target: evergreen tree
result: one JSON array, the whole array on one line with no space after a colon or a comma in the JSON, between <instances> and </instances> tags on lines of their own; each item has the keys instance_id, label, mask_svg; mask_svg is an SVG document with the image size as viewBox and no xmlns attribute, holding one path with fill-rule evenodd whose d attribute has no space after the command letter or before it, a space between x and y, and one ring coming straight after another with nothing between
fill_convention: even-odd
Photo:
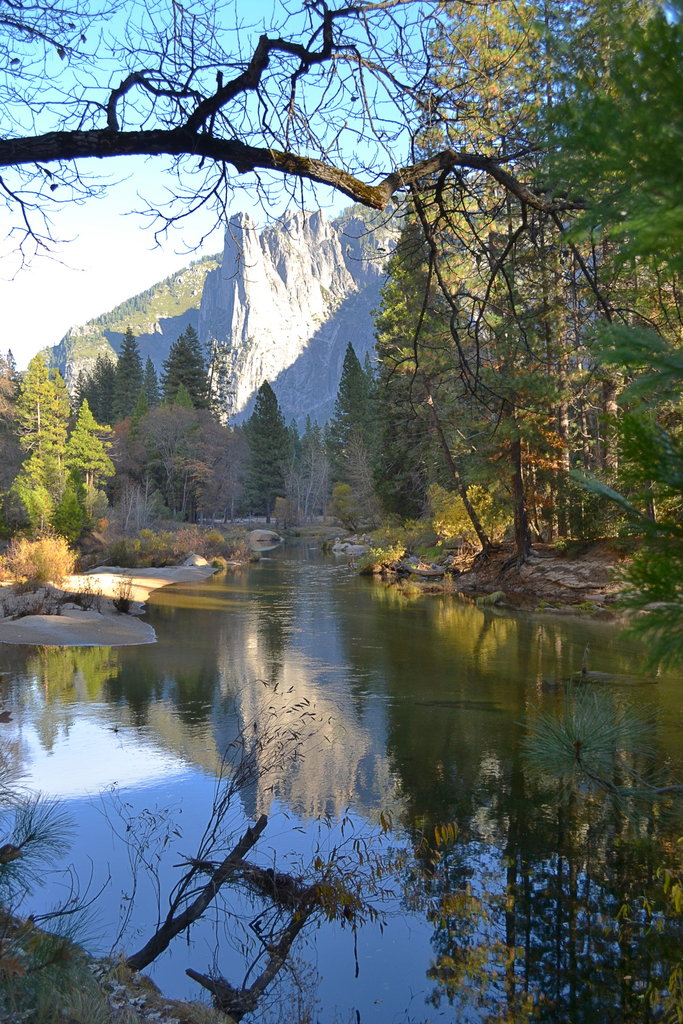
<instances>
[{"instance_id":1,"label":"evergreen tree","mask_svg":"<svg viewBox=\"0 0 683 1024\"><path fill-rule=\"evenodd\" d=\"M114 475L114 466L106 451L112 446L102 437L108 433L110 428L102 426L96 422L89 407L87 400L84 400L79 410L75 425L66 445L65 458L67 466L81 474L86 491L92 491L104 480Z\"/></svg>"},{"instance_id":2,"label":"evergreen tree","mask_svg":"<svg viewBox=\"0 0 683 1024\"><path fill-rule=\"evenodd\" d=\"M12 486L13 493L18 496L25 509L34 528L45 528L49 523L55 503L60 500L64 486L64 456L70 409L66 385L57 371L52 378L39 354L31 360L19 390L16 407L21 446L29 454Z\"/></svg>"},{"instance_id":3,"label":"evergreen tree","mask_svg":"<svg viewBox=\"0 0 683 1024\"><path fill-rule=\"evenodd\" d=\"M98 423L111 424L114 419L113 411L114 393L116 378L116 367L113 361L106 355L100 354L97 358L92 372L78 388L76 397L78 406L85 399L88 403L94 417Z\"/></svg>"},{"instance_id":4,"label":"evergreen tree","mask_svg":"<svg viewBox=\"0 0 683 1024\"><path fill-rule=\"evenodd\" d=\"M270 521L276 497L284 497L286 492L285 481L285 468L289 460L291 439L276 397L267 380L260 387L256 397L253 413L244 428L249 448L250 458L245 488L245 502L251 510L265 514L266 522Z\"/></svg>"},{"instance_id":5,"label":"evergreen tree","mask_svg":"<svg viewBox=\"0 0 683 1024\"><path fill-rule=\"evenodd\" d=\"M112 411L112 420L117 422L131 415L136 405L139 394L143 387L143 369L137 341L129 326L125 334L116 367L113 392Z\"/></svg>"},{"instance_id":6,"label":"evergreen tree","mask_svg":"<svg viewBox=\"0 0 683 1024\"><path fill-rule=\"evenodd\" d=\"M643 543L624 573L626 588L621 600L638 614L629 628L646 639L648 659L652 665L680 666L683 662L683 416L680 399L683 386L683 355L680 349L680 323L674 334L662 313L668 302L667 289L677 294L683 265L683 219L681 199L683 143L683 3L679 0L668 11L658 10L646 23L616 26L605 75L577 82L569 101L557 111L558 134L567 150L556 159L560 169L591 199L579 227L620 243L619 248L607 250L619 267L625 255L638 261L640 274L648 267L655 270L660 287L660 314L647 328L610 324L601 331L603 361L631 380L621 399L625 411L619 429L623 461L621 479L625 493L620 493L599 480L583 480L585 486L613 502L624 513L631 530L643 536Z\"/></svg>"},{"instance_id":7,"label":"evergreen tree","mask_svg":"<svg viewBox=\"0 0 683 1024\"><path fill-rule=\"evenodd\" d=\"M210 407L215 415L222 423L226 423L230 414L234 397L234 390L231 376L229 358L229 347L225 344L214 340L211 346L208 379L208 388L210 399Z\"/></svg>"},{"instance_id":8,"label":"evergreen tree","mask_svg":"<svg viewBox=\"0 0 683 1024\"><path fill-rule=\"evenodd\" d=\"M334 481L348 485L357 508L357 520L367 526L373 526L379 519L379 506L374 492L373 469L376 443L377 416L373 375L370 365L365 371L357 358L353 345L349 342L345 355L335 406L335 413L328 426L326 437L332 463L332 476Z\"/></svg>"},{"instance_id":9,"label":"evergreen tree","mask_svg":"<svg viewBox=\"0 0 683 1024\"><path fill-rule=\"evenodd\" d=\"M26 451L35 452L41 457L53 456L61 460L66 439L70 408L66 386L60 375L56 372L51 376L41 356L37 355L30 362L20 388L17 400L17 416L21 445Z\"/></svg>"},{"instance_id":10,"label":"evergreen tree","mask_svg":"<svg viewBox=\"0 0 683 1024\"><path fill-rule=\"evenodd\" d=\"M159 388L157 375L151 358L148 356L146 361L143 380L143 390L148 409L152 409L159 404Z\"/></svg>"},{"instance_id":11,"label":"evergreen tree","mask_svg":"<svg viewBox=\"0 0 683 1024\"><path fill-rule=\"evenodd\" d=\"M78 473L72 470L69 474L64 490L50 517L52 527L61 535L73 543L77 541L88 522L89 518L86 508L86 499L85 490Z\"/></svg>"},{"instance_id":12,"label":"evergreen tree","mask_svg":"<svg viewBox=\"0 0 683 1024\"><path fill-rule=\"evenodd\" d=\"M209 406L208 379L206 365L197 335L193 327L189 326L172 345L162 368L161 383L163 398L166 403L174 403L179 389L183 384L191 398L193 407L203 409Z\"/></svg>"},{"instance_id":13,"label":"evergreen tree","mask_svg":"<svg viewBox=\"0 0 683 1024\"><path fill-rule=\"evenodd\" d=\"M356 454L359 443L369 452L372 440L374 422L374 412L371 399L371 382L358 359L353 345L349 341L345 354L335 405L334 415L329 425L328 438L333 465L334 479L345 481L350 470L349 460Z\"/></svg>"}]
</instances>

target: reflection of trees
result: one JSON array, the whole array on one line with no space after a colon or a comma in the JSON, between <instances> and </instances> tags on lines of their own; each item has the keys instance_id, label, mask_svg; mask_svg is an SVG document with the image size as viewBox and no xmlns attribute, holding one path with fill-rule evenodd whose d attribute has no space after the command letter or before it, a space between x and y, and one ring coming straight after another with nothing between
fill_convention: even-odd
<instances>
[{"instance_id":1,"label":"reflection of trees","mask_svg":"<svg viewBox=\"0 0 683 1024\"><path fill-rule=\"evenodd\" d=\"M37 647L27 660L25 670L37 680L46 698L62 701L90 701L96 699L105 683L116 676L119 666L118 653L110 647Z\"/></svg>"},{"instance_id":2,"label":"reflection of trees","mask_svg":"<svg viewBox=\"0 0 683 1024\"><path fill-rule=\"evenodd\" d=\"M86 704L98 699L108 681L115 678L119 667L117 650L109 647L74 648L58 647L34 647L26 660L25 673L32 681L32 688L24 690L21 699L33 703L33 718L36 730L45 749L50 750L61 730L70 726L75 718L75 708L77 704Z\"/></svg>"},{"instance_id":3,"label":"reflection of trees","mask_svg":"<svg viewBox=\"0 0 683 1024\"><path fill-rule=\"evenodd\" d=\"M627 675L634 670L632 649L614 649L619 637L585 622L565 623L528 615L506 615L441 598L396 607L381 588L374 590L378 614L368 616L367 636L386 628L381 609L391 606L395 619L391 643L384 642L381 651L387 683L388 753L405 797L409 824L429 832L435 823L454 822L459 837L430 867L424 857L412 865L424 884L425 908L434 929L434 998L475 1003L478 1014L500 1012L508 1019L579 1022L649 1020L642 996L650 978L672 966L675 953L672 934L655 935L643 919L626 928L616 920L621 905L647 892L667 835L666 827L642 810L633 824L611 804L588 795L564 804L557 793L531 778L521 758L521 719L537 699L550 708L562 697L544 682L565 679L579 668L584 644L595 635L595 667Z\"/></svg>"},{"instance_id":4,"label":"reflection of trees","mask_svg":"<svg viewBox=\"0 0 683 1024\"><path fill-rule=\"evenodd\" d=\"M429 918L434 928L433 1001L473 1002L489 1011L505 1009L511 1015L524 1007L523 1020L593 1024L596 1020L612 1022L659 1020L656 1009L649 1007L643 993L654 979L665 977L679 959L680 929L653 927L653 918L642 912L642 897L657 899L652 886L654 867L661 862L668 841L661 834L648 843L633 837L650 825L647 813L635 824L622 817L617 830L608 810L584 803L581 807L561 804L539 819L525 819L526 835L518 834L516 847L455 841L416 875L423 880ZM621 923L619 916L622 907L632 908ZM536 791L529 797L542 800L544 795Z\"/></svg>"}]
</instances>

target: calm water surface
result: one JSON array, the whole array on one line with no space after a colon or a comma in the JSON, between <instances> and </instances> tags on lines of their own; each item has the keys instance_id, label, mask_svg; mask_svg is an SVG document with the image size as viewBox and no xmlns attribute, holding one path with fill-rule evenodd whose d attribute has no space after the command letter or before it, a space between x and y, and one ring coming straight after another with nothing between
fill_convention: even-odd
<instances>
[{"instance_id":1,"label":"calm water surface","mask_svg":"<svg viewBox=\"0 0 683 1024\"><path fill-rule=\"evenodd\" d=\"M666 938L613 923L621 903L646 891L661 853L683 827L675 816L640 808L629 819L589 793L559 803L552 786L532 779L522 758L523 717L536 709L562 709L562 681L578 669L588 642L591 669L617 674L608 687L616 702L658 707L657 756L680 766L683 718L678 677L648 678L640 673L640 652L607 623L482 610L452 597L410 598L366 581L303 544L285 548L239 573L156 592L147 615L159 643L135 648L36 648L4 646L0 693L13 721L2 727L29 786L63 799L77 827L69 873L49 882L54 899L75 883L92 895L104 886L85 926L85 941L95 950L134 949L147 938L156 916L156 897L127 838L135 831L165 884L182 856L192 853L210 808L222 753L241 731L265 716L283 722L293 706L310 710L314 729L299 763L242 791L234 824L266 811L271 819L260 856L281 869L309 854L313 843L339 840L338 818L346 814L359 834L376 828L380 813L390 814L398 830L383 842L408 851L385 908L388 926L362 928L356 947L350 933L329 925L304 935L294 965L262 1019L294 1022L310 1006L312 1019L326 1022L477 1021L490 1009L542 994L537 1019L569 1022L647 1020L641 992L649 977L672 963ZM190 946L182 940L152 973L169 995L198 995L183 973L188 965L203 972L212 964L234 983L241 981L241 932L221 918L194 930ZM451 822L457 837L441 847L435 864L415 850L418 833ZM317 823L332 818L331 835Z\"/></svg>"}]
</instances>

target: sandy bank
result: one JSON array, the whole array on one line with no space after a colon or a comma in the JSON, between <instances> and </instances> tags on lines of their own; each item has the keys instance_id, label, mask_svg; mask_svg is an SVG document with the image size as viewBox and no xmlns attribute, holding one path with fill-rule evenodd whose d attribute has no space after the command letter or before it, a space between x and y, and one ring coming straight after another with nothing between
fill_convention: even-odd
<instances>
[{"instance_id":1,"label":"sandy bank","mask_svg":"<svg viewBox=\"0 0 683 1024\"><path fill-rule=\"evenodd\" d=\"M0 619L0 643L48 646L127 646L156 642L156 634L152 627L137 617L141 612L141 605L154 589L178 583L197 582L212 575L216 570L203 559L191 555L184 565L164 568L126 569L119 567L100 567L87 574L67 577L59 588L68 593L93 593L103 597L100 610L84 610L73 604L65 604L58 615L28 615L18 619ZM120 594L122 587L126 587L131 598L135 603L134 614L119 614L110 599Z\"/></svg>"}]
</instances>

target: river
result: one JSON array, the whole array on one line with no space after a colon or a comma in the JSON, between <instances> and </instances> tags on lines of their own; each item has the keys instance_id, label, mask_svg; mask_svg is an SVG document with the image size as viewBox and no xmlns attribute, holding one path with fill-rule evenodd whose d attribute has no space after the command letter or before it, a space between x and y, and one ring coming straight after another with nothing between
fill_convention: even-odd
<instances>
[{"instance_id":1,"label":"river","mask_svg":"<svg viewBox=\"0 0 683 1024\"><path fill-rule=\"evenodd\" d=\"M148 859L165 890L178 872L173 866L192 853L209 812L223 753L242 731L296 718L302 730L302 758L275 768L241 789L234 828L247 816L270 815L259 856L278 870L297 869L317 841L323 851L341 840L340 817L355 838L373 835L378 852L398 851L399 863L381 907L386 925L366 924L357 934L328 923L303 935L291 965L263 1006L259 1020L332 1024L484 1020L489 1011L520 1006L521 1018L570 1022L648 1020L642 994L649 979L674 963L668 934L647 928L637 901L652 886L654 869L683 827L676 808L621 807L586 789L562 796L551 782L533 775L524 759L525 718L540 712L562 712L564 680L579 669L588 643L591 669L615 677L597 686L618 705L654 708L659 714L653 749L659 764L680 768L683 719L679 676L648 677L640 670L641 651L608 622L478 608L463 599L442 596L410 597L366 580L304 543L283 547L242 571L155 592L146 613L159 643L133 648L3 648L2 705L13 719L0 727L28 786L61 800L76 826L68 871L49 877L42 900L68 897L74 887L92 903L78 937L93 950L134 949L149 936L158 896L142 862ZM240 983L245 944L256 936L236 921L212 916L150 971L168 995L197 997L198 990L183 974L187 966L204 972L212 963L234 983ZM417 849L418 839L451 824L433 860ZM628 900L636 909L629 927L615 918ZM380 816L395 823L393 833L377 835ZM232 909L244 918L251 908L244 901Z\"/></svg>"}]
</instances>

